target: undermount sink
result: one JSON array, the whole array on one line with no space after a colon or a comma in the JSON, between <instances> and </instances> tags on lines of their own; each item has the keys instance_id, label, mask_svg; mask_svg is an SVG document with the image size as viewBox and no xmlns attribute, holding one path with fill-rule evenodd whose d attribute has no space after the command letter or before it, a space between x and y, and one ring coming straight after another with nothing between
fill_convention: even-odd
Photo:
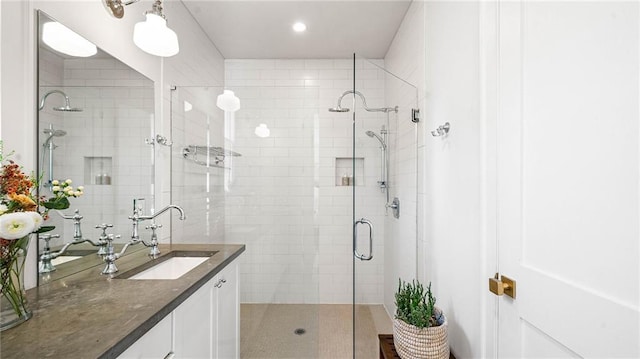
<instances>
[{"instance_id":1,"label":"undermount sink","mask_svg":"<svg viewBox=\"0 0 640 359\"><path fill-rule=\"evenodd\" d=\"M150 261L120 275L116 278L136 280L167 280L179 278L207 260L218 251L172 251L166 255Z\"/></svg>"},{"instance_id":2,"label":"undermount sink","mask_svg":"<svg viewBox=\"0 0 640 359\"><path fill-rule=\"evenodd\" d=\"M51 260L51 263L55 266L65 263L70 262L70 261L82 258L82 256L74 256L64 255L55 258Z\"/></svg>"}]
</instances>

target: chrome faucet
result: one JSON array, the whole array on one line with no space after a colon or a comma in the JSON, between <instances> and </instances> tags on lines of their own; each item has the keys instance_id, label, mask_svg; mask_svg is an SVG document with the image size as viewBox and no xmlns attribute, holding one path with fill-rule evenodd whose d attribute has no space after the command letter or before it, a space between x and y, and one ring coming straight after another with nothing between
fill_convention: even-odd
<instances>
[{"instance_id":1,"label":"chrome faucet","mask_svg":"<svg viewBox=\"0 0 640 359\"><path fill-rule=\"evenodd\" d=\"M52 252L49 245L50 239L61 237L58 235L41 235L39 238L45 241L45 246L43 252L40 257L41 264L39 267L39 273L48 273L56 270L55 266L52 264L52 260L60 256L66 252L70 246L87 242L93 246L99 247L98 255L103 255L104 248L107 244L105 239L102 235L97 242L91 241L93 240L83 238L81 227L81 221L83 218L78 209L76 209L73 216L68 216L59 211L55 211L64 219L68 219L73 220L74 232L73 237L73 241L64 244L62 248L56 252ZM113 225L103 225L107 227L113 227Z\"/></svg>"},{"instance_id":2,"label":"chrome faucet","mask_svg":"<svg viewBox=\"0 0 640 359\"><path fill-rule=\"evenodd\" d=\"M171 209L177 210L180 214L179 220L185 220L186 217L183 209L179 206L171 204L151 215L142 215L142 206L138 206L138 202L145 199L134 199L134 207L133 214L134 215L127 217L133 221L131 240L130 244L134 245L141 242L144 245L151 248L149 256L156 258L160 253L158 246L157 236L155 232L156 228L159 228L160 226L153 224L146 229L152 229L152 238L151 243L147 243L141 240L139 236L139 222L146 220L153 220L158 216Z\"/></svg>"}]
</instances>

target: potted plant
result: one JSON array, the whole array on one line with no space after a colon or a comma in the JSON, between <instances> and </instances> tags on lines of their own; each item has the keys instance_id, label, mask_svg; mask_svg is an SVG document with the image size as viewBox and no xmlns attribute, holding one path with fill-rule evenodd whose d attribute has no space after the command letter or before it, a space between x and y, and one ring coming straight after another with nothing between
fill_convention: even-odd
<instances>
[{"instance_id":1,"label":"potted plant","mask_svg":"<svg viewBox=\"0 0 640 359\"><path fill-rule=\"evenodd\" d=\"M448 359L450 355L447 331L447 321L441 310L435 306L436 300L431 291L431 282L426 289L416 279L410 283L399 280L399 286L395 296L396 311L393 328L394 344L399 356L404 359L433 358Z\"/></svg>"}]
</instances>

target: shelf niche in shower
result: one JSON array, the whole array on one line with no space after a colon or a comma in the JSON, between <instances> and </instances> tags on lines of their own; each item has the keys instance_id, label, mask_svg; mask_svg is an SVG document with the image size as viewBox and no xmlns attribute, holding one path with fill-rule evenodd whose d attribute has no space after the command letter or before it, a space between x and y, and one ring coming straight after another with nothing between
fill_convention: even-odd
<instances>
[{"instance_id":1,"label":"shelf niche in shower","mask_svg":"<svg viewBox=\"0 0 640 359\"><path fill-rule=\"evenodd\" d=\"M112 162L112 157L84 157L84 179L85 183L95 185L111 185L113 180L112 179L113 169Z\"/></svg>"},{"instance_id":2,"label":"shelf niche in shower","mask_svg":"<svg viewBox=\"0 0 640 359\"><path fill-rule=\"evenodd\" d=\"M350 157L339 157L335 159L335 186L364 186L364 158L358 157L354 158ZM355 161L355 175L354 172L354 159ZM348 180L343 179L346 176Z\"/></svg>"}]
</instances>

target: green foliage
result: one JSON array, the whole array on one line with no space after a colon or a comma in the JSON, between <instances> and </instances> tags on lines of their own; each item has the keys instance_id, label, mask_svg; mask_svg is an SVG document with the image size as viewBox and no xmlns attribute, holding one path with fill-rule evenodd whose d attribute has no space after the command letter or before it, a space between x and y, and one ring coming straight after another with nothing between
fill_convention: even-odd
<instances>
[{"instance_id":1,"label":"green foliage","mask_svg":"<svg viewBox=\"0 0 640 359\"><path fill-rule=\"evenodd\" d=\"M43 206L48 209L54 209L59 210L66 209L70 207L70 203L67 197L53 197L42 203Z\"/></svg>"},{"instance_id":2,"label":"green foliage","mask_svg":"<svg viewBox=\"0 0 640 359\"><path fill-rule=\"evenodd\" d=\"M435 317L435 313L434 309L436 300L431 291L431 283L429 283L426 293L422 284L415 280L410 283L405 282L399 279L399 285L398 290L395 295L396 313L395 318L417 327L422 328L426 328L438 325Z\"/></svg>"}]
</instances>

